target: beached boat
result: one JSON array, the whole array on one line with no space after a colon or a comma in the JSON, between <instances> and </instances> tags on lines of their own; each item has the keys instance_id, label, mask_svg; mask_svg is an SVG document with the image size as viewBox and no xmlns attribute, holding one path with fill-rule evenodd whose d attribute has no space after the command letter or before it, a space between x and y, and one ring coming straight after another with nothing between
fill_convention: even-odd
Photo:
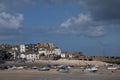
<instances>
[{"instance_id":1,"label":"beached boat","mask_svg":"<svg viewBox=\"0 0 120 80\"><path fill-rule=\"evenodd\" d=\"M15 69L20 70L24 69L24 67L22 66L20 66Z\"/></svg>"},{"instance_id":2,"label":"beached boat","mask_svg":"<svg viewBox=\"0 0 120 80\"><path fill-rule=\"evenodd\" d=\"M64 73L69 72L69 69L71 69L66 66L64 66L57 69L57 71Z\"/></svg>"},{"instance_id":3,"label":"beached boat","mask_svg":"<svg viewBox=\"0 0 120 80\"><path fill-rule=\"evenodd\" d=\"M61 69L63 68L59 69L59 72L65 73L70 71L67 69Z\"/></svg>"},{"instance_id":4,"label":"beached boat","mask_svg":"<svg viewBox=\"0 0 120 80\"><path fill-rule=\"evenodd\" d=\"M51 69L48 67L42 67L44 68L40 68L37 70L44 71L49 71Z\"/></svg>"},{"instance_id":5,"label":"beached boat","mask_svg":"<svg viewBox=\"0 0 120 80\"><path fill-rule=\"evenodd\" d=\"M119 68L115 67L107 67L108 70L117 70Z\"/></svg>"},{"instance_id":6,"label":"beached boat","mask_svg":"<svg viewBox=\"0 0 120 80\"><path fill-rule=\"evenodd\" d=\"M56 69L60 67L60 65L56 64L55 65L47 66L50 67L52 69Z\"/></svg>"},{"instance_id":7,"label":"beached boat","mask_svg":"<svg viewBox=\"0 0 120 80\"><path fill-rule=\"evenodd\" d=\"M97 72L98 70L98 68L94 67L87 67L87 69L86 67L84 71L87 72Z\"/></svg>"},{"instance_id":8,"label":"beached boat","mask_svg":"<svg viewBox=\"0 0 120 80\"><path fill-rule=\"evenodd\" d=\"M37 69L37 67L36 66L32 66L31 69Z\"/></svg>"},{"instance_id":9,"label":"beached boat","mask_svg":"<svg viewBox=\"0 0 120 80\"><path fill-rule=\"evenodd\" d=\"M8 71L9 70L13 70L17 68L16 66L7 66Z\"/></svg>"}]
</instances>

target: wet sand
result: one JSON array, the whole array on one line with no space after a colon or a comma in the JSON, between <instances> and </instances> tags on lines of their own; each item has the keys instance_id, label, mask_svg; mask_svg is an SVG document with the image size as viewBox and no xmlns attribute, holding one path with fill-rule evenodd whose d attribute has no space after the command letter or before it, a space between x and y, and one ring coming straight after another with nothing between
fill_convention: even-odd
<instances>
[{"instance_id":1,"label":"wet sand","mask_svg":"<svg viewBox=\"0 0 120 80\"><path fill-rule=\"evenodd\" d=\"M57 71L55 70L57 69L51 69L50 71L46 71L32 70L31 69L27 70L4 70L0 71L0 80L54 80L52 79L57 80L57 78L64 78L68 78L72 80L71 78L74 78L72 79L76 78L80 79L83 78L87 78L87 80L89 79L90 80L92 79L93 80L92 78L97 78L97 80L119 80L120 78L119 73L120 75L120 71L115 71L113 72L102 69L95 73L88 73L82 72L82 69L77 69L73 68L75 69L71 69L70 72L66 73L61 73ZM58 79L60 80L62 79Z\"/></svg>"}]
</instances>

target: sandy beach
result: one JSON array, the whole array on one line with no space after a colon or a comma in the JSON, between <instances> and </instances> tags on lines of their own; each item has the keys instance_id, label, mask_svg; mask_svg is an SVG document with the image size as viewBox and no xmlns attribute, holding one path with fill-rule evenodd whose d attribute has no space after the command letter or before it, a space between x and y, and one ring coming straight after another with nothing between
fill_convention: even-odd
<instances>
[{"instance_id":1,"label":"sandy beach","mask_svg":"<svg viewBox=\"0 0 120 80\"><path fill-rule=\"evenodd\" d=\"M101 70L96 73L86 73L81 71L83 70L79 69L71 69L70 72L66 73L61 73L57 71L55 70L57 69L51 69L50 71L46 71L32 70L4 70L0 71L0 80L54 80L52 79L57 80L57 78L65 78L63 77L67 78L71 78L69 79L74 78L72 79L77 78L77 79L84 78L92 80L90 79L94 78L98 78L96 79L100 80L98 79L103 80L119 80L120 78L119 73L120 75L120 71L110 72L111 71Z\"/></svg>"},{"instance_id":2,"label":"sandy beach","mask_svg":"<svg viewBox=\"0 0 120 80\"><path fill-rule=\"evenodd\" d=\"M28 61L24 63L25 62L21 63L20 63L12 61L10 63L10 61L5 63L5 64L2 65L19 65L17 66L21 65L34 66L32 65L40 66L44 66L48 64L54 64L52 65L56 64L63 65L68 65L78 67L88 65L88 64L93 65L103 66L107 63L99 61L88 61L76 60L62 59L58 60L38 60L33 62L29 61Z\"/></svg>"},{"instance_id":3,"label":"sandy beach","mask_svg":"<svg viewBox=\"0 0 120 80\"><path fill-rule=\"evenodd\" d=\"M54 64L67 65L71 65L75 67L72 67L68 73L62 73L55 70L57 69L50 69L50 71L42 71L29 69L17 70L1 70L0 73L0 80L77 80L81 79L82 80L81 78L83 78L83 80L119 80L120 78L119 73L120 75L120 70L117 70L113 72L111 71L109 71L102 67L106 64L106 63L98 61L86 61L74 60L70 60L62 59L57 61L51 60L41 60L33 62L19 63L11 62L7 62L4 64L2 64L2 66L5 65L9 65L22 66L20 65L29 66L34 66L34 65L39 67L44 66L46 66L48 64ZM83 72L83 71L80 67L80 66L87 65L87 64L98 65L100 66L100 68L98 72L96 73L87 73Z\"/></svg>"}]
</instances>

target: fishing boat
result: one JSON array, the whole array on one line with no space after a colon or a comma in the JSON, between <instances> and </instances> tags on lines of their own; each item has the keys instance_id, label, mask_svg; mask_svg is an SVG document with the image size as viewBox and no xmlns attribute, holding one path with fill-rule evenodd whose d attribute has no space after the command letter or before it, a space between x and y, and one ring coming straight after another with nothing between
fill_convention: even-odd
<instances>
[{"instance_id":1,"label":"fishing boat","mask_svg":"<svg viewBox=\"0 0 120 80\"><path fill-rule=\"evenodd\" d=\"M49 71L51 69L48 67L42 67L44 68L40 68L37 70L44 71Z\"/></svg>"}]
</instances>

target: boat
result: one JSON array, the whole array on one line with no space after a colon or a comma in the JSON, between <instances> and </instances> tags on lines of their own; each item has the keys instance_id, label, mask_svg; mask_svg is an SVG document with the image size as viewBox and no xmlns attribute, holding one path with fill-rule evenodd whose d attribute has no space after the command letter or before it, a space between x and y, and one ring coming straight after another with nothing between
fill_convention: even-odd
<instances>
[{"instance_id":1,"label":"boat","mask_svg":"<svg viewBox=\"0 0 120 80\"><path fill-rule=\"evenodd\" d=\"M57 71L64 73L69 72L69 69L71 69L66 66L64 66L57 69Z\"/></svg>"},{"instance_id":2,"label":"boat","mask_svg":"<svg viewBox=\"0 0 120 80\"><path fill-rule=\"evenodd\" d=\"M22 66L20 66L15 68L18 70L21 70L25 68Z\"/></svg>"},{"instance_id":3,"label":"boat","mask_svg":"<svg viewBox=\"0 0 120 80\"><path fill-rule=\"evenodd\" d=\"M55 65L51 65L50 68L52 69L56 69L60 67L60 65L56 64ZM49 67L49 66L48 65L48 67Z\"/></svg>"},{"instance_id":4,"label":"boat","mask_svg":"<svg viewBox=\"0 0 120 80\"><path fill-rule=\"evenodd\" d=\"M67 69L59 69L59 72L65 73L70 71Z\"/></svg>"},{"instance_id":5,"label":"boat","mask_svg":"<svg viewBox=\"0 0 120 80\"><path fill-rule=\"evenodd\" d=\"M8 71L9 70L13 70L17 68L16 66L7 66Z\"/></svg>"},{"instance_id":6,"label":"boat","mask_svg":"<svg viewBox=\"0 0 120 80\"><path fill-rule=\"evenodd\" d=\"M44 68L40 68L37 70L44 71L49 71L51 69L48 67L42 67Z\"/></svg>"},{"instance_id":7,"label":"boat","mask_svg":"<svg viewBox=\"0 0 120 80\"><path fill-rule=\"evenodd\" d=\"M85 68L84 72L97 72L98 70L98 68L94 67L88 67L86 68Z\"/></svg>"},{"instance_id":8,"label":"boat","mask_svg":"<svg viewBox=\"0 0 120 80\"><path fill-rule=\"evenodd\" d=\"M37 69L37 67L36 66L32 66L31 69Z\"/></svg>"},{"instance_id":9,"label":"boat","mask_svg":"<svg viewBox=\"0 0 120 80\"><path fill-rule=\"evenodd\" d=\"M106 69L111 70L117 70L119 68L115 67L109 67Z\"/></svg>"}]
</instances>

